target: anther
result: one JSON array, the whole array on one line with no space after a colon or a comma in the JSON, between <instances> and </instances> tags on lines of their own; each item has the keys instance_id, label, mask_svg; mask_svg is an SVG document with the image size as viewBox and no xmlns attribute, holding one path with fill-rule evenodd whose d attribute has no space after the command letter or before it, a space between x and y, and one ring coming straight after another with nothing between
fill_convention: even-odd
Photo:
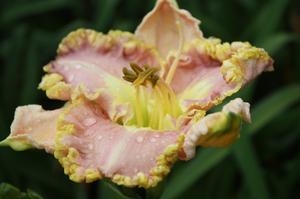
<instances>
[{"instance_id":1,"label":"anther","mask_svg":"<svg viewBox=\"0 0 300 199\"><path fill-rule=\"evenodd\" d=\"M131 70L127 68L123 68L123 79L127 81L132 82L134 86L142 85L146 86L145 85L150 82L152 86L155 86L158 80L159 80L159 76L156 74L159 70L159 68L150 67L146 65L145 65L142 67L138 66L137 64L131 63L130 66Z\"/></svg>"}]
</instances>

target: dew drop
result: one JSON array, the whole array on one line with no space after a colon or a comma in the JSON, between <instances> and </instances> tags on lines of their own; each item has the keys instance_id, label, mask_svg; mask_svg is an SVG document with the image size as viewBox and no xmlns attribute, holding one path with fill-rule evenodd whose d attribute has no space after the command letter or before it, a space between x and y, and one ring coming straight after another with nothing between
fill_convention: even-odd
<instances>
[{"instance_id":1,"label":"dew drop","mask_svg":"<svg viewBox=\"0 0 300 199\"><path fill-rule=\"evenodd\" d=\"M83 123L84 125L88 127L91 126L96 123L96 119L94 118L88 118L84 120Z\"/></svg>"},{"instance_id":2,"label":"dew drop","mask_svg":"<svg viewBox=\"0 0 300 199\"><path fill-rule=\"evenodd\" d=\"M102 138L102 136L100 134L97 138L97 140L101 140Z\"/></svg>"},{"instance_id":3,"label":"dew drop","mask_svg":"<svg viewBox=\"0 0 300 199\"><path fill-rule=\"evenodd\" d=\"M68 71L70 69L66 66L64 67L63 68L64 71Z\"/></svg>"},{"instance_id":4,"label":"dew drop","mask_svg":"<svg viewBox=\"0 0 300 199\"><path fill-rule=\"evenodd\" d=\"M75 80L74 79L74 75L72 73L69 77L69 81Z\"/></svg>"},{"instance_id":5,"label":"dew drop","mask_svg":"<svg viewBox=\"0 0 300 199\"><path fill-rule=\"evenodd\" d=\"M144 139L142 136L138 136L136 140L137 140L138 143L142 143Z\"/></svg>"}]
</instances>

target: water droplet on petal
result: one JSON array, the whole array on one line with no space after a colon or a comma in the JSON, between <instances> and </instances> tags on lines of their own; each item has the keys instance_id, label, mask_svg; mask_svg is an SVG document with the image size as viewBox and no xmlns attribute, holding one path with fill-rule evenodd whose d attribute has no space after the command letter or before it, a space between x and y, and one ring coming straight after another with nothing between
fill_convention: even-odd
<instances>
[{"instance_id":1,"label":"water droplet on petal","mask_svg":"<svg viewBox=\"0 0 300 199\"><path fill-rule=\"evenodd\" d=\"M102 136L100 135L96 138L99 140L103 139L102 138Z\"/></svg>"},{"instance_id":2,"label":"water droplet on petal","mask_svg":"<svg viewBox=\"0 0 300 199\"><path fill-rule=\"evenodd\" d=\"M144 139L142 136L138 136L136 140L137 140L138 143L142 143Z\"/></svg>"},{"instance_id":3,"label":"water droplet on petal","mask_svg":"<svg viewBox=\"0 0 300 199\"><path fill-rule=\"evenodd\" d=\"M88 118L84 120L83 123L84 125L88 127L91 126L96 123L96 119L94 118Z\"/></svg>"},{"instance_id":4,"label":"water droplet on petal","mask_svg":"<svg viewBox=\"0 0 300 199\"><path fill-rule=\"evenodd\" d=\"M74 75L72 73L69 77L69 81L72 81L74 79Z\"/></svg>"}]
</instances>

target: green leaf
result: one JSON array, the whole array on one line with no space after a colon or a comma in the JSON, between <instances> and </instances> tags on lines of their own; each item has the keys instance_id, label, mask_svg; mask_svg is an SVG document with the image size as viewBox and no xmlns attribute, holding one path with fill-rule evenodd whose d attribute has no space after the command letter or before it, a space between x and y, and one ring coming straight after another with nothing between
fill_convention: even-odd
<instances>
[{"instance_id":1,"label":"green leaf","mask_svg":"<svg viewBox=\"0 0 300 199\"><path fill-rule=\"evenodd\" d=\"M250 135L244 134L233 147L233 151L238 164L242 172L244 179L253 199L267 199L271 198L269 195L266 184L264 179L262 170L259 165L257 155L256 157L255 151L252 145L249 136Z\"/></svg>"},{"instance_id":2,"label":"green leaf","mask_svg":"<svg viewBox=\"0 0 300 199\"><path fill-rule=\"evenodd\" d=\"M22 194L20 198L21 199L43 199L43 197L36 193L31 190L29 190L28 188L27 193L22 193Z\"/></svg>"},{"instance_id":3,"label":"green leaf","mask_svg":"<svg viewBox=\"0 0 300 199\"><path fill-rule=\"evenodd\" d=\"M5 108L3 114L5 122L8 122L13 111L17 103L20 80L21 75L20 70L22 64L23 58L23 51L27 44L26 35L28 31L28 26L19 26L16 27L7 41L9 44L9 48L7 48L4 54L4 61L5 67L2 73L2 79L3 83L1 85L1 97L0 101Z\"/></svg>"},{"instance_id":4,"label":"green leaf","mask_svg":"<svg viewBox=\"0 0 300 199\"><path fill-rule=\"evenodd\" d=\"M27 190L27 192L22 193L19 189L9 184L5 183L1 183L0 186L0 198L3 199L43 199L40 195L36 193L31 190Z\"/></svg>"},{"instance_id":5,"label":"green leaf","mask_svg":"<svg viewBox=\"0 0 300 199\"><path fill-rule=\"evenodd\" d=\"M22 88L20 92L20 100L19 104L27 104L32 103L37 101L38 92L37 91L37 86L40 80L40 72L42 71L42 67L38 65L38 60L40 56L38 56L38 52L36 49L36 44L34 40L32 38L34 37L32 37L28 40L30 40L27 52L26 61L24 64L23 68L22 79Z\"/></svg>"},{"instance_id":6,"label":"green leaf","mask_svg":"<svg viewBox=\"0 0 300 199\"><path fill-rule=\"evenodd\" d=\"M300 37L296 35L287 33L277 33L268 37L261 43L259 45L265 49L269 54L273 55L279 51L281 49L287 44L293 41L299 41L300 39Z\"/></svg>"},{"instance_id":7,"label":"green leaf","mask_svg":"<svg viewBox=\"0 0 300 199\"><path fill-rule=\"evenodd\" d=\"M257 5L257 1L255 0L239 0L243 6L251 10L253 10Z\"/></svg>"},{"instance_id":8,"label":"green leaf","mask_svg":"<svg viewBox=\"0 0 300 199\"><path fill-rule=\"evenodd\" d=\"M176 174L171 178L167 185L165 191L162 196L163 199L176 198L180 197L180 195L192 185L195 181L201 177L208 171L214 167L224 159L230 152L230 147L225 149L205 149L198 153L196 157L185 165L182 169L178 170ZM293 85L283 88L272 95L267 97L257 105L254 107L252 115L252 124L244 127L242 130L241 137L243 134L247 134L251 135L259 131L260 129L277 116L284 112L286 109L295 103L300 101L300 85Z\"/></svg>"},{"instance_id":9,"label":"green leaf","mask_svg":"<svg viewBox=\"0 0 300 199\"><path fill-rule=\"evenodd\" d=\"M18 2L7 7L2 14L1 12L1 19L0 23L4 24L11 23L12 21L20 19L26 17L43 13L54 10L60 9L69 5L71 1L67 0L47 0L39 1L41 0L36 0L36 1L29 3L27 2L29 1L16 1Z\"/></svg>"},{"instance_id":10,"label":"green leaf","mask_svg":"<svg viewBox=\"0 0 300 199\"><path fill-rule=\"evenodd\" d=\"M160 182L157 186L150 188L146 190L146 199L153 199L160 198L164 190L165 186L165 181L161 181L163 182Z\"/></svg>"},{"instance_id":11,"label":"green leaf","mask_svg":"<svg viewBox=\"0 0 300 199\"><path fill-rule=\"evenodd\" d=\"M198 154L195 158L185 165L184 165L182 169L176 171L176 175L172 177L168 183L167 182L166 188L162 196L162 199L170 199L179 198L182 193L188 188L199 178L212 168L222 160L229 154L229 149L204 149L200 152L198 152Z\"/></svg>"},{"instance_id":12,"label":"green leaf","mask_svg":"<svg viewBox=\"0 0 300 199\"><path fill-rule=\"evenodd\" d=\"M247 134L253 134L257 132L268 123L277 116L281 114L286 110L293 104L300 101L300 85L296 84L297 85L292 85L285 87L268 97L257 105L256 105L251 114L252 116L252 121L251 125L244 126L243 132Z\"/></svg>"},{"instance_id":13,"label":"green leaf","mask_svg":"<svg viewBox=\"0 0 300 199\"><path fill-rule=\"evenodd\" d=\"M124 199L133 199L130 197L125 195L120 188L116 185L106 181L102 180L101 182L101 186L102 184L100 191L101 189L101 198L107 198Z\"/></svg>"},{"instance_id":14,"label":"green leaf","mask_svg":"<svg viewBox=\"0 0 300 199\"><path fill-rule=\"evenodd\" d=\"M19 197L21 193L19 189L16 188L9 184L5 183L1 183L0 186L0 198L17 198Z\"/></svg>"},{"instance_id":15,"label":"green leaf","mask_svg":"<svg viewBox=\"0 0 300 199\"><path fill-rule=\"evenodd\" d=\"M96 29L98 29L102 31L106 30L108 26L111 21L110 21L113 17L114 16L116 11L116 7L118 4L120 0L98 0L96 4L96 10L94 18L94 21Z\"/></svg>"},{"instance_id":16,"label":"green leaf","mask_svg":"<svg viewBox=\"0 0 300 199\"><path fill-rule=\"evenodd\" d=\"M269 1L265 3L265 4L260 10L258 14L254 17L252 21L248 26L243 35L244 36L242 37L247 39L252 38L256 40L254 41L259 41L264 39L271 35L281 22L283 13L285 11L289 1L287 0L269 0Z\"/></svg>"}]
</instances>

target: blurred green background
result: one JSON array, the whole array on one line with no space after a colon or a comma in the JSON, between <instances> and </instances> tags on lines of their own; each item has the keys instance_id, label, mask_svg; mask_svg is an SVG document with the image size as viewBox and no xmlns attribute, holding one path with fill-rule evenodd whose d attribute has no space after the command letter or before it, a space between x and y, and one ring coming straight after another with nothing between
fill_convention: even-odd
<instances>
[{"instance_id":1,"label":"blurred green background","mask_svg":"<svg viewBox=\"0 0 300 199\"><path fill-rule=\"evenodd\" d=\"M8 148L0 148L0 182L8 182L24 191L30 188L45 198L73 198L77 199L100 198L181 198L222 199L226 198L249 199L273 199L298 198L300 193L300 44L300 0L178 0L180 7L185 8L202 21L201 27L206 37L213 36L218 37L225 41L243 40L252 42L254 45L265 48L275 60L275 72L265 73L237 95L252 103L253 124L243 126L241 137L232 147L224 149L199 149L196 157L191 161L177 163L168 177L157 188L148 190L118 187L106 181L102 181L88 185L72 183L63 173L63 169L52 156L37 150L16 152ZM0 105L0 140L8 135L15 108L20 105L40 103L47 109L59 107L61 102L48 100L43 92L36 89L43 74L41 67L54 58L58 44L67 33L81 27L96 29L97 31L106 32L110 29L117 29L133 31L143 17L154 5L154 0L5 0L0 0Z\"/></svg>"}]
</instances>

